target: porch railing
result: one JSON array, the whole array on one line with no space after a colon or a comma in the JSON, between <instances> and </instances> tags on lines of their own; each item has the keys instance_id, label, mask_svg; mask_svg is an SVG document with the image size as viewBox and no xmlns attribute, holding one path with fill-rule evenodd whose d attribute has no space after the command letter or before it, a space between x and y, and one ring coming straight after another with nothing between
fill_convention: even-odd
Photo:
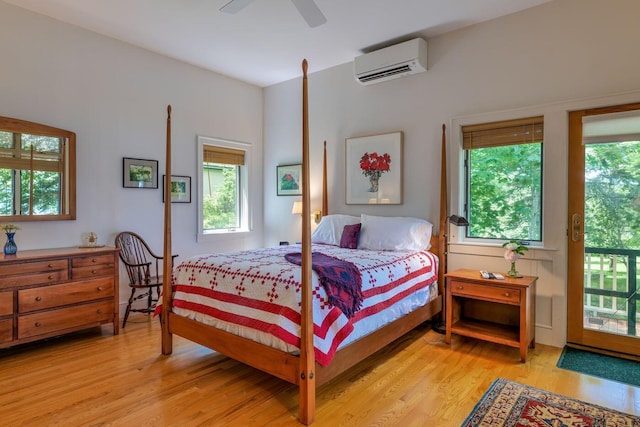
<instances>
[{"instance_id":1,"label":"porch railing","mask_svg":"<svg viewBox=\"0 0 640 427\"><path fill-rule=\"evenodd\" d=\"M637 336L636 325L639 320L637 310L637 302L640 298L637 292L637 261L640 250L615 249L607 248L585 248L584 289L585 299L584 306L585 318L597 329L599 324L602 329L610 329L605 323L616 322L619 334L625 332L619 328L626 323L626 330L626 335Z\"/></svg>"}]
</instances>

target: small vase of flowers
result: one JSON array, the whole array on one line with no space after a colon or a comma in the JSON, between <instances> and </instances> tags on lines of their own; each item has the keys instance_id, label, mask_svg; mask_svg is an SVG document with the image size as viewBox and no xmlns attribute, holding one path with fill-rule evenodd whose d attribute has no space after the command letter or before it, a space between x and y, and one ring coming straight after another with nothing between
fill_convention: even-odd
<instances>
[{"instance_id":1,"label":"small vase of flowers","mask_svg":"<svg viewBox=\"0 0 640 427\"><path fill-rule=\"evenodd\" d=\"M511 269L507 272L507 276L512 277L522 277L519 273L516 268L516 261L529 249L525 246L522 243L516 240L510 240L509 242L505 242L502 246L506 249L505 251L504 258L511 263Z\"/></svg>"},{"instance_id":2,"label":"small vase of flowers","mask_svg":"<svg viewBox=\"0 0 640 427\"><path fill-rule=\"evenodd\" d=\"M4 246L4 255L13 255L17 253L17 246L14 240L14 236L16 231L20 229L19 227L13 224L1 224L0 227L5 233L7 237L7 240Z\"/></svg>"}]
</instances>

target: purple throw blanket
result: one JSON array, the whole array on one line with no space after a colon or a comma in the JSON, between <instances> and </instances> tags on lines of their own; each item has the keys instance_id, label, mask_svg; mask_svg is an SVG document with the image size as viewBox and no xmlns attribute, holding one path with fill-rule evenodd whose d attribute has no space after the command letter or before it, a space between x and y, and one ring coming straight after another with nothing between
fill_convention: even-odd
<instances>
[{"instance_id":1,"label":"purple throw blanket","mask_svg":"<svg viewBox=\"0 0 640 427\"><path fill-rule=\"evenodd\" d=\"M318 275L320 283L324 288L328 295L329 303L338 308L350 319L361 307L363 299L361 274L355 265L351 262L345 261L317 252L312 252L312 268ZM301 253L290 253L285 255L286 260L297 265L301 265Z\"/></svg>"}]
</instances>

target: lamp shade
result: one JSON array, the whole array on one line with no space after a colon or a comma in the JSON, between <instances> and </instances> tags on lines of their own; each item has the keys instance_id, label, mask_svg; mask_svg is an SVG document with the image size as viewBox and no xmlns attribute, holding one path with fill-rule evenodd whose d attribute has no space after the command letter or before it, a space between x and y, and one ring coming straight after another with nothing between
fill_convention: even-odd
<instances>
[{"instance_id":1,"label":"lamp shade","mask_svg":"<svg viewBox=\"0 0 640 427\"><path fill-rule=\"evenodd\" d=\"M302 215L302 202L300 201L295 201L293 205L292 212L292 214Z\"/></svg>"}]
</instances>

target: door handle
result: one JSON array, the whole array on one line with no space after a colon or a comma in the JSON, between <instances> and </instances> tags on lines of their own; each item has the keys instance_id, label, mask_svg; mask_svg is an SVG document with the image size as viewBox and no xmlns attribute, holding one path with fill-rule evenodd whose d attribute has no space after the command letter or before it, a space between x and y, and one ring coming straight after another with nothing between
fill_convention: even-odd
<instances>
[{"instance_id":1,"label":"door handle","mask_svg":"<svg viewBox=\"0 0 640 427\"><path fill-rule=\"evenodd\" d=\"M584 234L583 232L582 234L582 217L579 213L574 213L572 216L572 222L571 226L572 234L571 232L573 242L579 242Z\"/></svg>"}]
</instances>

